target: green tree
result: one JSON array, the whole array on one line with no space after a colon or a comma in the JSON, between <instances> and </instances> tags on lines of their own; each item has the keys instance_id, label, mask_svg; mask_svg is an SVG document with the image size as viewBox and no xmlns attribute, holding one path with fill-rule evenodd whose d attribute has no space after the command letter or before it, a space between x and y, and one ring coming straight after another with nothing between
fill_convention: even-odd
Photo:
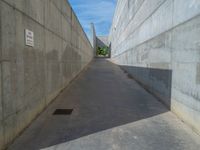
<instances>
[{"instance_id":1,"label":"green tree","mask_svg":"<svg viewBox=\"0 0 200 150\"><path fill-rule=\"evenodd\" d=\"M108 55L109 53L109 48L106 46L102 47L98 47L97 50L97 55L104 56Z\"/></svg>"}]
</instances>

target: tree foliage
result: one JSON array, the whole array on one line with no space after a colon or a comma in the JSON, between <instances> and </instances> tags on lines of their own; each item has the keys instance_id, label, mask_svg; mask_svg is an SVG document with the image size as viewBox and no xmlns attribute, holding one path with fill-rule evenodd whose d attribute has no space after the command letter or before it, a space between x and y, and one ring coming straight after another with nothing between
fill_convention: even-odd
<instances>
[{"instance_id":1,"label":"tree foliage","mask_svg":"<svg viewBox=\"0 0 200 150\"><path fill-rule=\"evenodd\" d=\"M106 45L105 47L98 47L97 50L97 55L104 56L108 55L109 53L109 49Z\"/></svg>"}]
</instances>

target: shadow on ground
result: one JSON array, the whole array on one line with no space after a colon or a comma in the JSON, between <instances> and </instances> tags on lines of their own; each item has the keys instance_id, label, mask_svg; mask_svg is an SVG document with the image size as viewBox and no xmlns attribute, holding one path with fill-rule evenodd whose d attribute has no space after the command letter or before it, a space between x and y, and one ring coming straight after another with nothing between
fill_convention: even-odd
<instances>
[{"instance_id":1,"label":"shadow on ground","mask_svg":"<svg viewBox=\"0 0 200 150\"><path fill-rule=\"evenodd\" d=\"M171 100L172 76L172 70L162 69L149 68L130 66L126 66L124 65L119 67L126 73L129 78L131 78L136 81L149 92L153 94L156 97L165 105L170 109L171 104Z\"/></svg>"},{"instance_id":2,"label":"shadow on ground","mask_svg":"<svg viewBox=\"0 0 200 150\"><path fill-rule=\"evenodd\" d=\"M94 60L87 70L78 77L68 88L63 91L51 105L47 108L45 112L41 114L23 134L10 146L9 150L36 150L72 140L104 130L123 125L154 116L167 112L169 110L159 102L155 97L150 94L140 86L132 79L128 78L126 74L117 66L105 59L99 59ZM67 116L63 115L52 115L54 111L58 109L70 108L74 109L71 115Z\"/></svg>"}]
</instances>

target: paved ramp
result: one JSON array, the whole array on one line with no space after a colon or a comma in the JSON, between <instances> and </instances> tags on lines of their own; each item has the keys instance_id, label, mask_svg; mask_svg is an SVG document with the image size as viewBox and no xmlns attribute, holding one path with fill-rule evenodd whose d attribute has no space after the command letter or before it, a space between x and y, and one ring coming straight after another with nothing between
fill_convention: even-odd
<instances>
[{"instance_id":1,"label":"paved ramp","mask_svg":"<svg viewBox=\"0 0 200 150\"><path fill-rule=\"evenodd\" d=\"M65 89L47 109L32 123L30 127L25 130L21 136L17 138L13 144L9 148L9 150L37 150L41 149L48 150L200 150L200 137L196 134L188 127L183 123L164 106L153 96L147 92L117 66L104 59L95 59L91 64L86 71L81 74L69 87ZM72 114L70 115L52 115L56 109L73 109Z\"/></svg>"}]
</instances>

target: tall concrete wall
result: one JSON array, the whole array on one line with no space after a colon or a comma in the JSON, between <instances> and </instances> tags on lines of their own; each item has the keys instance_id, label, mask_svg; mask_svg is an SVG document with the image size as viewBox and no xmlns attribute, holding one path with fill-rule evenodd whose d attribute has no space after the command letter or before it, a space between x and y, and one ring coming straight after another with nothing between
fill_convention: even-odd
<instances>
[{"instance_id":1,"label":"tall concrete wall","mask_svg":"<svg viewBox=\"0 0 200 150\"><path fill-rule=\"evenodd\" d=\"M97 47L103 47L108 46L109 48L108 37L106 36L97 36L96 39L97 43Z\"/></svg>"},{"instance_id":2,"label":"tall concrete wall","mask_svg":"<svg viewBox=\"0 0 200 150\"><path fill-rule=\"evenodd\" d=\"M90 29L91 31L90 35L91 33L90 37L91 35L90 40L90 41L93 47L94 51L94 55L96 55L96 34L95 27L93 23L91 23L91 29Z\"/></svg>"},{"instance_id":3,"label":"tall concrete wall","mask_svg":"<svg viewBox=\"0 0 200 150\"><path fill-rule=\"evenodd\" d=\"M200 132L200 1L198 0L118 0L117 6L109 36L109 40L112 46L112 60L128 72L146 88L160 99L164 103L174 112L194 129L198 132Z\"/></svg>"},{"instance_id":4,"label":"tall concrete wall","mask_svg":"<svg viewBox=\"0 0 200 150\"><path fill-rule=\"evenodd\" d=\"M0 80L1 86L0 95L0 149L10 142L35 118L37 114L41 112L57 95L93 58L93 49L82 28L77 18L66 0L0 0L0 48L1 52L0 71ZM34 32L34 47L25 46L25 41L24 30L28 29Z\"/></svg>"}]
</instances>

